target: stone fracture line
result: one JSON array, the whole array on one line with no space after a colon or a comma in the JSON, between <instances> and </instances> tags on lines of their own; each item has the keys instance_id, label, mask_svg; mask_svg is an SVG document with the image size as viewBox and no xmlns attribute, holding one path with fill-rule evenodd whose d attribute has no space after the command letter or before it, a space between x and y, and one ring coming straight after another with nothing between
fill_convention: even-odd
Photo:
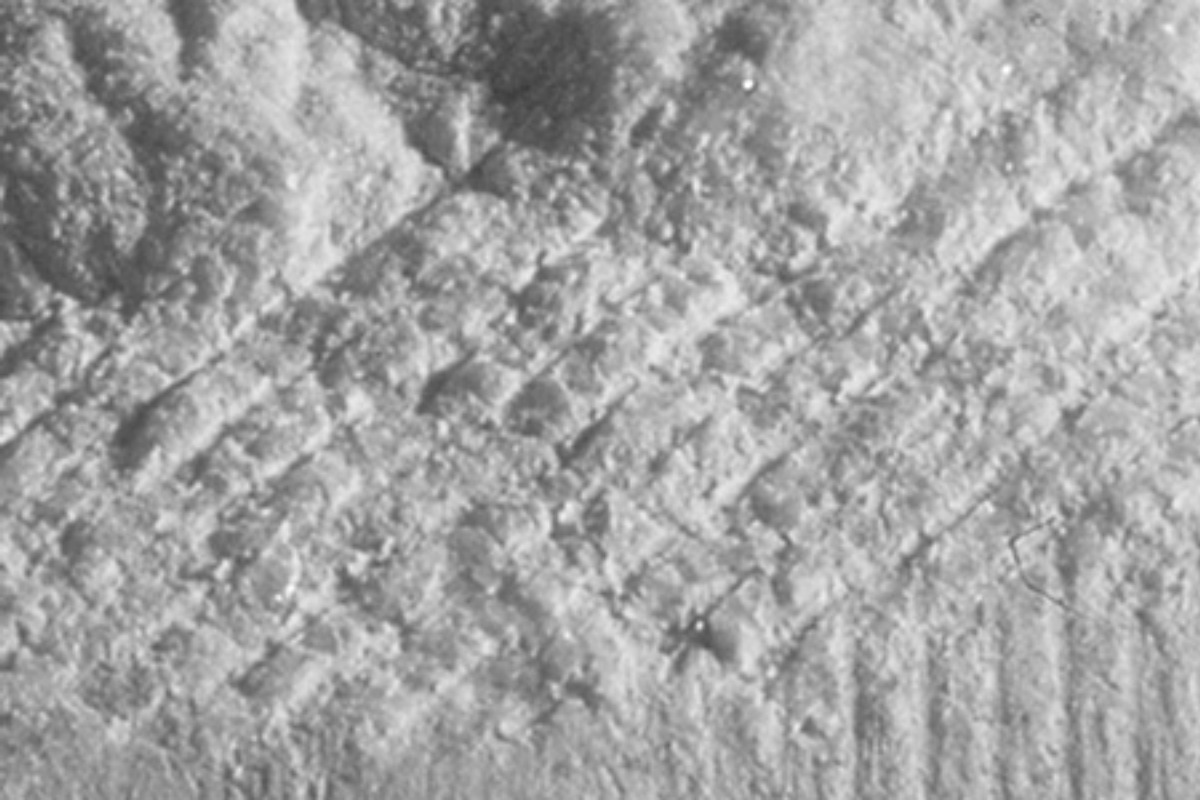
<instances>
[{"instance_id":1,"label":"stone fracture line","mask_svg":"<svg viewBox=\"0 0 1200 800\"><path fill-rule=\"evenodd\" d=\"M670 362L677 348L696 334L711 327L713 319L720 319L738 307L739 299L729 286L719 285L693 287L695 295L690 298L685 313L662 316L657 327L642 321L635 306L622 307L619 314L600 318L592 328L532 366L533 372L554 376L569 365L573 346L602 329L608 322L632 325L636 334L649 342L634 355L633 367L624 366L619 380L605 382L605 389L588 410L579 409L580 414L592 418L584 428L567 435L560 444L560 451L569 452L573 446L567 443L580 441L588 427L607 416L608 412L596 410L613 407L630 394L634 387L654 371ZM479 350L471 360L492 360L503 363L506 345L502 343ZM501 408L525 386L521 383L495 402ZM443 373L435 370L435 376Z\"/></svg>"},{"instance_id":2,"label":"stone fracture line","mask_svg":"<svg viewBox=\"0 0 1200 800\"><path fill-rule=\"evenodd\" d=\"M207 358L210 363L217 361L223 354L229 352L245 333L271 315L271 307L281 306L289 298L287 292L281 292L276 295L274 306L270 304L261 314L251 317L249 323L243 325L240 331L236 332L232 340L214 354L209 354ZM660 362L672 350L671 345L660 338L656 343ZM1109 174L1119 168L1119 164L1130 160L1133 156L1127 155L1116 160L1113 166L1107 166L1101 174ZM368 245L342 261L342 265L351 265L372 245ZM739 313L744 312L745 308L739 309L727 307L717 313L725 317L736 317ZM340 267L334 267L326 272L326 277L333 275L340 271ZM1006 240L1017 232L1012 232L998 237L1001 242ZM393 233L406 223L402 221L391 228ZM377 241L385 240L391 234L385 234L379 237ZM675 329L683 332L687 330L686 324ZM423 212L423 208L411 213L420 216ZM1171 122L1163 126L1163 130L1168 130L1171 126ZM683 338L682 336L673 342L676 346ZM704 309L708 313L712 313L714 309ZM694 319L701 315L689 315ZM10 447L15 442L9 442ZM654 363L652 359L650 363Z\"/></svg>"},{"instance_id":3,"label":"stone fracture line","mask_svg":"<svg viewBox=\"0 0 1200 800\"><path fill-rule=\"evenodd\" d=\"M250 481L271 481L298 462L313 457L342 430L368 421L372 413L370 402L347 398L342 409L330 411L330 396L320 388L305 358L297 357L274 374L265 377L252 365L228 369L228 374L204 373L203 382L185 397L172 396L173 405L184 408L145 419L139 434L144 446L136 448L140 461L129 465L135 476L133 490L140 493L178 476L183 465L203 465L214 459L234 431L252 421L260 432L248 445L257 448L279 440L279 451L264 458L246 458L260 468ZM225 461L235 463L240 446L232 445ZM308 425L301 435L291 436L300 418ZM295 410L282 407L299 403Z\"/></svg>"},{"instance_id":4,"label":"stone fracture line","mask_svg":"<svg viewBox=\"0 0 1200 800\"><path fill-rule=\"evenodd\" d=\"M173 362L163 363L163 374L151 380L139 373L138 380L147 380L151 392L162 391L162 386L184 373L194 371L198 365L215 363L235 348L260 325L269 322L290 311L289 306L312 292L344 270L353 268L376 243L387 240L409 215L422 213L422 206L405 213L386 230L360 246L353 245L343 257L330 259L325 267L315 270L317 278L305 286L300 294L275 282L263 287L267 294L259 307L228 329L220 314L206 313L199 321L187 318L185 311L177 308L138 315L130 325L120 321L114 312L101 310L85 311L70 308L64 312L68 324L77 329L79 334L59 341L63 348L77 349L92 336L108 342L114 363L159 363L164 350L174 356ZM7 356L6 376L14 372L27 355L40 352L37 348L23 347ZM106 393L121 394L121 386L108 385L102 388ZM95 367L94 361L80 365L78 372L83 373ZM52 352L45 357L55 364L63 357ZM108 334L90 333L95 325L106 330ZM97 343L90 349L98 353L102 347ZM38 412L35 406L27 413L34 417ZM181 348L190 349L190 355L179 352Z\"/></svg>"},{"instance_id":5,"label":"stone fracture line","mask_svg":"<svg viewBox=\"0 0 1200 800\"><path fill-rule=\"evenodd\" d=\"M9 456L0 467L3 471L10 460L20 461L23 448L49 446L47 432L53 428L64 432L65 444L70 451L65 459L56 463L53 468L43 467L46 483L52 482L79 463L84 455L102 444L107 437L97 429L107 427L113 430L118 428L118 411L112 410L121 395L148 388L151 400L199 376L203 370L219 363L222 359L220 352L192 346L185 360L186 368L175 371L173 375L153 367L153 357L144 363L135 352L124 365L119 363L123 355L121 343L102 350L83 370L92 378L73 388L79 395L77 402L64 405L60 409L38 415L40 422L26 428L24 433L13 438L6 445ZM161 349L171 350L172 341L164 343L158 336ZM25 483L27 492L36 491L37 484ZM123 373L124 382L113 373ZM84 391L94 384L95 392ZM40 439L40 443L31 443L30 439ZM125 369L132 364L133 370Z\"/></svg>"},{"instance_id":6,"label":"stone fracture line","mask_svg":"<svg viewBox=\"0 0 1200 800\"><path fill-rule=\"evenodd\" d=\"M1010 477L1024 454L1052 447L1052 442L1063 434L1055 427L1046 432L1039 441L1030 444L1014 443L1010 437L999 436L999 430L988 436L986 430L981 432L982 438L990 441L1003 440L1007 445L991 454L985 475L970 481L956 503L947 502L944 507L961 509L942 522L931 521L909 535L894 552L889 549L884 558L863 563L861 574L849 573L842 578L851 589L845 596L852 596L873 586L892 587L895 580L908 581L909 566L924 557L932 548L945 545L946 538L963 529L970 518L978 514ZM1160 304L1143 312L1140 326L1128 331L1126 341L1137 341L1137 335L1164 323L1162 313L1171 304L1185 314L1196 289L1195 274L1181 276L1175 287L1165 289ZM1083 394L1098 399L1106 395L1121 396L1128 389L1133 390L1144 382L1143 376L1133 373L1111 379L1102 371L1095 374ZM1143 443L1142 451L1149 450L1155 442L1168 435L1175 422L1169 418L1160 427L1164 429L1139 438ZM1146 363L1146 359L1135 354L1144 348L1138 347L1127 355L1132 363ZM1172 293L1183 286L1191 289L1183 298ZM1148 408L1144 415L1153 421L1156 415ZM765 462L769 466L781 457L776 455ZM1128 460L1131 464L1141 459L1132 454ZM1096 383L1107 383L1102 389ZM892 589L879 590L885 594Z\"/></svg>"},{"instance_id":7,"label":"stone fracture line","mask_svg":"<svg viewBox=\"0 0 1200 800\"><path fill-rule=\"evenodd\" d=\"M971 290L977 280L976 275L991 263L1013 243L1043 228L1057 217L1063 198L1084 188L1097 185L1107 178L1119 172L1138 159L1156 151L1165 143L1169 143L1181 126L1186 126L1191 117L1186 113L1168 117L1149 137L1131 139L1118 149L1110 160L1088 172L1065 175L1056 183L1049 202L1022 211L1015 224L1005 226L1000 230L990 229L978 240L970 240L965 257L954 260L968 262L972 266L965 270L954 268L960 280L948 283L943 275L918 270L897 276L896 282L916 279L922 291L908 290L906 296L920 298L922 309L952 308L955 304L971 306L977 304L971 299L976 293ZM977 302L986 304L991 298L981 296ZM917 267L930 265L919 260L913 263ZM1010 187L1014 198L1019 192L1018 188Z\"/></svg>"},{"instance_id":8,"label":"stone fracture line","mask_svg":"<svg viewBox=\"0 0 1200 800\"><path fill-rule=\"evenodd\" d=\"M61 405L58 398L76 393L83 397L87 377L115 353L115 346L83 330L68 331L62 318L51 318L30 331L29 338L15 346L6 356L0 370L0 402L5 406L0 414L0 452L12 446L45 416L58 410ZM45 367L39 361L48 362Z\"/></svg>"},{"instance_id":9,"label":"stone fracture line","mask_svg":"<svg viewBox=\"0 0 1200 800\"><path fill-rule=\"evenodd\" d=\"M264 411L274 404L280 392L267 390L260 398L260 402L239 406L239 410L246 413L225 417L217 414L199 429L201 434L189 440L198 447L163 448L167 453L159 456L160 460L167 459L173 467L199 460L208 460L217 454L214 448L218 447L224 437L223 433L214 438L213 434L219 430L227 432L248 415ZM292 464L311 457L346 428L366 421L361 415L345 414L328 420L314 429L314 435L305 440L307 444L292 452ZM291 424L286 416L267 423L262 435L269 438L273 428L282 428ZM283 391L293 388L310 376L298 369L292 381ZM258 482L274 480L273 469L254 477ZM174 469L155 469L152 474L166 476ZM191 437L197 426L180 426ZM244 397L245 393L233 391L231 397ZM162 436L151 436L150 440L159 441ZM217 507L224 508L229 502L220 502ZM234 462L237 458L225 458L226 463ZM248 482L235 480L234 485ZM144 458L149 459L151 453L147 452ZM237 498L227 498L232 503ZM320 398L313 398L312 402L316 402Z\"/></svg>"},{"instance_id":10,"label":"stone fracture line","mask_svg":"<svg viewBox=\"0 0 1200 800\"><path fill-rule=\"evenodd\" d=\"M211 316L199 324L188 320L184 332L175 327L175 321L162 319L158 315L137 317L132 327L126 327L117 334L117 341L102 349L97 344L93 349L97 354L78 370L81 375L93 371L104 358L114 365L116 373L75 409L63 412L68 418L54 421L58 426L69 429L75 427L73 416L80 421L98 417L97 408L111 405L114 398L133 392L143 392L142 405L167 392L183 378L198 380L203 370L215 367L246 343L247 339L260 327L296 313L296 302L321 286L343 269L352 268L375 242L386 241L402 225L409 214L420 213L422 209L416 207L367 244L352 250L340 260L333 260L321 273L320 279L308 285L302 295L283 287L275 287L255 313L246 317L231 331L226 331L218 318ZM156 364L165 351L176 358L160 372L138 368L129 374L122 365ZM22 436L18 434L4 445L10 450L20 446ZM51 482L65 470L46 476ZM39 416L39 411L30 411L30 417Z\"/></svg>"},{"instance_id":11,"label":"stone fracture line","mask_svg":"<svg viewBox=\"0 0 1200 800\"><path fill-rule=\"evenodd\" d=\"M229 482L220 490L164 500L164 511L170 517L175 513L167 510L183 503L181 522L173 526L187 531L187 542L196 541L218 530L231 513L242 521L258 519L253 512L260 508L285 508L288 513L278 520L272 531L288 528L289 522L304 528L327 515L340 512L359 482L335 466L326 479L319 477L329 470L320 459L314 460L333 441L333 428L328 419L311 422L302 408L301 413L283 413L283 419L294 427L303 425L304 431L285 430L283 452L275 453L273 458L256 460L257 469L250 472L240 484L227 473L220 476ZM77 507L71 512L77 517L88 517L99 520L111 516L108 511L115 496L97 486L88 490L103 501L94 509L93 504ZM281 494L296 474L315 470L315 484L299 497L294 492ZM272 431L268 431L250 442L248 446L262 446L270 441ZM327 505L315 509L310 506L314 498ZM166 457L150 451L146 457ZM197 507L198 512L190 512L185 509ZM270 541L273 532L262 540Z\"/></svg>"},{"instance_id":12,"label":"stone fracture line","mask_svg":"<svg viewBox=\"0 0 1200 800\"><path fill-rule=\"evenodd\" d=\"M931 533L919 532L903 549L896 563L902 565L911 563L936 546L945 546L945 539L956 531L987 502L1023 462L1024 455L1046 451L1059 452L1063 448L1055 443L1065 435L1060 427L1053 427L1035 444L1008 447L995 455L993 472L978 484L980 490L972 493L976 499L969 502L964 511L941 525L931 525ZM1152 406L1140 409L1140 416L1146 420L1146 429L1137 437L1139 444L1133 451L1121 456L1127 464L1142 464L1143 456L1169 437L1175 423L1173 419L1161 417ZM1106 396L1121 397L1131 393L1136 396L1139 388L1146 384L1146 377L1134 369L1123 375L1105 379L1106 386L1092 388L1089 404L1101 402ZM1196 293L1194 284L1193 290L1179 300L1178 307L1186 309ZM1160 311L1152 310L1146 313L1146 320L1162 323ZM1129 352L1131 363L1156 363ZM887 568L882 573L904 576L908 570ZM1075 423L1076 428L1086 430L1086 406L1082 419ZM1000 438L1007 442L1009 437L984 436L991 441ZM1139 414L1132 409L1126 408L1124 414ZM1090 470L1092 465L1083 464L1079 469ZM1128 425L1134 426L1135 418L1129 418ZM869 576L869 580L861 585L869 585L874 576Z\"/></svg>"},{"instance_id":13,"label":"stone fracture line","mask_svg":"<svg viewBox=\"0 0 1200 800\"><path fill-rule=\"evenodd\" d=\"M1083 85L1087 79L1086 75L1084 78L1080 78L1076 79L1076 85ZM331 275L334 274L338 271L336 268L327 272ZM283 298L283 296L276 296L276 302L280 302ZM353 261L353 255L345 261L348 262Z\"/></svg>"},{"instance_id":14,"label":"stone fracture line","mask_svg":"<svg viewBox=\"0 0 1200 800\"><path fill-rule=\"evenodd\" d=\"M182 549L193 564L187 571L199 578L212 578L225 565L237 572L250 568L263 552L279 545L304 553L321 542L317 531L335 526L339 518L352 509L363 488L362 476L347 451L353 449L347 441L327 441L313 452L299 455L280 469L258 476L259 486L236 495L225 492L208 493L189 498L168 528L161 530L157 538L172 552ZM192 592L186 585L180 585L174 593L187 603ZM311 570L303 570L298 580L321 580ZM209 593L225 585L219 582L211 584Z\"/></svg>"},{"instance_id":15,"label":"stone fracture line","mask_svg":"<svg viewBox=\"0 0 1200 800\"><path fill-rule=\"evenodd\" d=\"M891 574L904 571L903 566L918 558L945 536L949 535L962 526L968 518L980 509L1006 479L1006 473L1023 453L1045 445L1044 441L1030 444L1011 443L993 456L988 463L987 473L967 488L961 496L967 510L954 515L943 523L929 523L914 533L901 544L895 557L869 570L853 582L860 586L866 586L877 580L878 573ZM1186 274L1177 280L1176 285L1164 287L1158 303L1140 314L1141 324L1124 329L1123 336L1126 340L1136 340L1138 333L1162 322L1162 304L1176 301L1174 294L1178 289L1194 283L1194 276ZM785 448L781 451L766 456L765 466L755 471L756 475L788 455L793 448ZM734 494L735 498L743 496L755 481L741 479ZM1108 380L1102 370L1087 383L1094 386L1097 381ZM1094 390L1083 390L1083 395L1096 394ZM1121 347L1121 342L1114 342L1112 346ZM1054 435L1052 430L1045 437ZM647 502L655 501L652 496ZM1114 391L1112 386L1106 391Z\"/></svg>"},{"instance_id":16,"label":"stone fracture line","mask_svg":"<svg viewBox=\"0 0 1200 800\"><path fill-rule=\"evenodd\" d=\"M176 468L200 454L217 441L223 431L277 394L277 387L289 387L304 377L306 366L294 355L281 364L271 364L270 350L279 350L276 344L260 355L252 344L242 349L212 350L193 363L190 370L167 382L152 384L155 390L116 426L119 457L117 466L135 476L134 491L145 492L156 482L173 475ZM45 447L45 430L53 426L82 434L68 440L69 453L51 469L47 468L41 484L25 483L26 500L41 486L46 486L83 461L106 437L96 437L96 425L115 418L107 409L113 405L112 397L126 387L110 387L86 398L85 402L43 419L42 423L8 443L8 460L20 463L23 448ZM156 373L154 380L166 380L167 373ZM30 445L30 436L44 439Z\"/></svg>"},{"instance_id":17,"label":"stone fracture line","mask_svg":"<svg viewBox=\"0 0 1200 800\"><path fill-rule=\"evenodd\" d=\"M77 388L97 362L103 359L112 348L99 337L78 329L71 330L62 317L50 317L30 327L25 339L18 342L0 357L0 450L12 443L32 421L58 406L58 398ZM64 390L62 375L69 376ZM30 402L31 398L37 398L42 402Z\"/></svg>"},{"instance_id":18,"label":"stone fracture line","mask_svg":"<svg viewBox=\"0 0 1200 800\"><path fill-rule=\"evenodd\" d=\"M1065 171L1054 170L1051 182L1045 183L1044 173L1035 177L1046 185L1039 184L1037 193L1031 190L1029 183L1035 176L1005 179L1000 189L1005 205L1018 209L1016 224L1011 224L1007 219L999 232L992 223L969 237L957 248L965 251L948 260L944 255L939 261L966 262L979 266L987 263L990 256L1007 243L1037 225L1046 213L1058 207L1065 196L1083 186L1093 185L1120 170L1139 156L1153 150L1190 118L1187 107L1175 109L1152 106L1135 106L1135 110L1142 112L1151 132L1147 135L1147 127L1125 117L1104 118L1104 122L1115 126L1114 135L1101 137L1110 145L1106 151L1079 159ZM861 326L874 307L881 306L890 293L913 276L906 272L895 275L891 288L884 289L856 315L844 335ZM974 184L964 192L969 195L987 196L985 190L999 179L984 170L976 171ZM929 297L952 297L963 291L935 275L928 280L939 290ZM955 178L958 167L943 166L943 173L934 180L934 184ZM973 270L959 271L965 285L969 287ZM1088 86L1088 76L1075 79L1075 86ZM1031 203L1021 199L1034 194L1044 199ZM918 257L913 266L931 266ZM957 154L959 158L971 158L970 150ZM898 242L904 237L894 233Z\"/></svg>"},{"instance_id":19,"label":"stone fracture line","mask_svg":"<svg viewBox=\"0 0 1200 800\"><path fill-rule=\"evenodd\" d=\"M722 492L713 492L725 501L718 501L719 508L735 505L748 493L760 476L785 459L801 445L805 438L803 434L797 434L791 442L767 453L748 479L739 479ZM1155 304L1139 314L1140 320L1138 324L1127 327L1121 335L1127 340L1134 339L1160 322L1166 304L1175 300L1175 293L1193 282L1194 275L1185 274L1176 280L1175 284L1164 287ZM905 383L912 383L913 375L900 375L893 373L888 384L882 386L885 394L890 386L903 391ZM997 461L1010 463L1015 456L1024 449L1025 445L1008 447L997 455ZM1092 385L1105 380L1103 368L1085 384ZM1083 398L1093 395L1095 390L1082 389L1075 394ZM1111 348L1129 350L1128 346L1118 341L1111 343ZM894 423L882 426L887 429L896 429ZM835 437L836 426L826 438ZM824 417L821 422L830 422L829 417ZM1103 362L1093 359L1099 367ZM853 408L853 403L847 403L847 407ZM828 416L836 417L836 411ZM1040 445L1033 443L1034 450ZM922 541L925 535L921 533Z\"/></svg>"},{"instance_id":20,"label":"stone fracture line","mask_svg":"<svg viewBox=\"0 0 1200 800\"><path fill-rule=\"evenodd\" d=\"M314 443L300 451L291 453L291 459L280 468L257 473L253 476L257 489L249 489L250 479L243 480L241 493L232 494L223 489L187 499L187 505L197 510L184 513L176 527L186 532L187 541L199 543L226 530L246 544L248 555L269 546L272 541L280 540L302 546L320 544L320 538L311 539L318 528L331 528L350 510L376 504L384 498L377 492L369 497L361 497L367 487L362 481L353 441L327 421ZM302 470L308 479L297 484L295 479Z\"/></svg>"},{"instance_id":21,"label":"stone fracture line","mask_svg":"<svg viewBox=\"0 0 1200 800\"><path fill-rule=\"evenodd\" d=\"M1124 328L1120 339L1111 343L1111 347L1121 351L1128 351L1130 347L1122 342L1136 341L1137 337L1162 322L1164 310L1172 303L1178 306L1176 292L1189 286L1194 288L1196 275L1186 272L1171 285L1164 287L1150 308L1143 308L1137 316L1141 320ZM1013 463L1013 459L1029 449L1035 450L1046 444L1045 440L1027 445L1009 446L996 455L996 461L1003 463ZM930 534L921 531L913 542L903 548L902 562L909 560L930 545ZM789 454L793 448L785 447L766 456L763 466L752 474L757 475ZM730 496L735 500L743 495L754 484L754 477L731 488L734 492ZM1098 381L1110 381L1102 367L1086 384L1094 387ZM1080 389L1082 397L1095 396L1098 389ZM999 478L998 474L992 474L983 480L983 484L990 484ZM1104 391L1111 392L1119 388L1118 384L1110 382L1110 386ZM945 526L930 526L940 531ZM944 530L952 530L956 525L950 525ZM1129 358L1137 361L1136 357L1130 354ZM1098 366L1103 363L1094 358ZM1054 435L1052 429L1046 436Z\"/></svg>"},{"instance_id":22,"label":"stone fracture line","mask_svg":"<svg viewBox=\"0 0 1200 800\"><path fill-rule=\"evenodd\" d=\"M287 360L271 378L269 387L260 385L256 393L238 392L235 387L229 398L239 397L238 405L229 412L206 416L202 414L194 421L202 426L181 424L170 414L152 421L165 428L187 428L192 440L175 448L165 447L172 467L207 459L230 431L254 414L261 414L277 404L281 396L297 392L305 383L314 381L313 370L320 365L308 365L306 356L298 355ZM371 417L370 402L363 393L362 403L355 404L351 398L346 398L350 406L327 421L328 427L319 426L309 442L329 441L347 426L359 425ZM414 306L418 312L422 305L406 294L391 298L384 308L374 310L371 318L355 321L367 327L386 324L388 316L403 307ZM288 416L263 421L263 437L269 437L272 431L290 425ZM313 455L321 444L311 444L298 450L293 458L300 459ZM329 404L329 396L309 393L309 405ZM337 354L353 353L356 340L333 347ZM288 331L290 324L286 314L283 319L269 323L272 328ZM173 474L174 469L158 469L138 470L164 477ZM201 398L212 393L201 387L195 402L182 405L201 405ZM307 330L303 337L306 341L316 333ZM219 390L212 400L221 406ZM303 312L293 306L295 316ZM256 360L270 359L267 354ZM295 349L300 350L298 342Z\"/></svg>"},{"instance_id":23,"label":"stone fracture line","mask_svg":"<svg viewBox=\"0 0 1200 800\"><path fill-rule=\"evenodd\" d=\"M247 403L269 391L273 376L239 354L231 358L216 353L206 361L162 386L117 426L112 425L114 415L105 408L111 405L111 395L89 398L91 402L64 409L62 413L52 415L9 446L8 456L0 467L21 482L20 493L11 500L35 501L39 491L110 446L111 431L115 426L115 468L143 475L149 474L139 470L149 458L162 470L172 466L179 452L212 435L214 422L241 412ZM58 462L42 460L41 473L23 471L23 464L48 448L60 450ZM167 438L162 444L153 438L156 434Z\"/></svg>"},{"instance_id":24,"label":"stone fracture line","mask_svg":"<svg viewBox=\"0 0 1200 800\"><path fill-rule=\"evenodd\" d=\"M253 332L264 325L287 328L285 320L298 314L298 301L309 294L298 295L286 289L274 292L273 299L244 321L229 335L216 324L205 325L204 332L193 342L206 342L203 347L196 347L192 357L176 364L175 368L151 379L173 381L165 385L151 385L155 398L166 394L179 379L169 377L180 369L186 369L185 375L189 381L202 379L202 371L220 364L246 342ZM442 198L437 198L409 212L387 231L322 273L321 280L313 283L310 290L331 282L341 273L357 266L381 245L386 251L399 232L408 226L412 218L419 218L435 206ZM130 363L135 363L146 354L153 356L159 347L163 332L152 327L157 320L144 320L144 330L124 330L120 337L123 342L131 343L126 354L118 343L110 357L114 362L122 356ZM212 410L221 412L220 421L202 422L203 428L210 434L236 421L236 411L250 409L239 401L236 408ZM120 394L123 388L118 385L89 398L89 406L74 412L80 417L93 414L92 405L109 405L109 396ZM47 482L54 480L75 464L65 461L60 463L63 469L47 474ZM155 413L155 426L168 431L174 424L168 419L158 419ZM187 447L183 447L173 456L176 464L188 460ZM72 419L58 421L59 426L69 429L74 427ZM21 444L19 435L7 445L10 451ZM197 436L191 446L204 447L204 436ZM392 304L393 309L408 296L403 295ZM295 376L285 375L275 379L289 380ZM29 492L33 485L26 483L24 491ZM81 441L72 448L80 451ZM167 332L166 336L173 337L175 332ZM149 488L143 482L141 489ZM246 356L253 359L252 351ZM218 397L217 405L223 407Z\"/></svg>"},{"instance_id":25,"label":"stone fracture line","mask_svg":"<svg viewBox=\"0 0 1200 800\"><path fill-rule=\"evenodd\" d=\"M1001 248L1030 231L1030 225L1045 227L1044 215L1058 204L1057 197L1053 204L1041 209L1035 209L1025 216L1018 227L994 236L990 244L979 249L982 254L977 263L983 265L992 260ZM921 299L921 308L949 306L954 300L963 297L965 289L973 281L969 276L963 278L961 284L947 287L945 281L922 279L922 283L929 282L934 288L928 293L912 290L905 291L905 296L914 300ZM1089 185L1119 170L1133 160L1159 147L1164 140L1168 140L1180 120L1172 120L1157 133L1148 147L1121 154L1119 159L1083 179ZM843 337L852 335L855 329L861 328L870 312L882 308L887 301L895 302L897 293L893 290L882 291L878 298L869 302L865 309L854 316L855 322L850 329L842 333ZM769 366L764 369L769 372L789 366L798 359L804 359L806 354L798 352L800 348L785 347L775 363L775 369ZM742 309L721 321L726 324L748 309ZM1061 193L1078 186L1077 180L1061 187ZM960 301L959 305L975 306L976 302L969 299ZM983 297L978 301L985 305L991 298ZM888 378L894 382L896 374L894 370ZM787 451L786 447L778 451L775 457Z\"/></svg>"},{"instance_id":26,"label":"stone fracture line","mask_svg":"<svg viewBox=\"0 0 1200 800\"><path fill-rule=\"evenodd\" d=\"M314 528L331 526L363 489L361 477L350 459L339 451L348 448L348 443L336 437L331 427L325 427L304 441L276 466L256 472L238 492L221 491L205 492L185 500L187 509L177 527L194 543L207 542L211 536L225 530L239 533L257 549L286 532L288 539L299 539L308 535Z\"/></svg>"}]
</instances>

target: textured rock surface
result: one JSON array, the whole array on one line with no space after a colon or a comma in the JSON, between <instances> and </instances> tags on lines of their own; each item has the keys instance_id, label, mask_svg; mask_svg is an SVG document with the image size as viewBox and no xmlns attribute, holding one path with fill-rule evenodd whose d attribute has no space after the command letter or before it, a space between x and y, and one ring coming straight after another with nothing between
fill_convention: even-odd
<instances>
[{"instance_id":1,"label":"textured rock surface","mask_svg":"<svg viewBox=\"0 0 1200 800\"><path fill-rule=\"evenodd\" d=\"M2 798L988 798L1185 798L1200 784L1198 515L1200 358L1200 4L1192 0L859 0L735 3L730 0L7 0L0 10L0 791Z\"/></svg>"}]
</instances>

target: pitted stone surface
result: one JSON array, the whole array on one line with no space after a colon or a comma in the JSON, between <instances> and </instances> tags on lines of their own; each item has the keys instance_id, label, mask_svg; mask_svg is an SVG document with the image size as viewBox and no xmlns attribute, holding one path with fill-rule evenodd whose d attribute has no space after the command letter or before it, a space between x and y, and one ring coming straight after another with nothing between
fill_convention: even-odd
<instances>
[{"instance_id":1,"label":"pitted stone surface","mask_svg":"<svg viewBox=\"0 0 1200 800\"><path fill-rule=\"evenodd\" d=\"M1200 385L1200 6L1193 0L1081 2L612 0L12 0L0 16L0 798L1183 797L1200 782L1200 703L1190 666L1197 652Z\"/></svg>"}]
</instances>

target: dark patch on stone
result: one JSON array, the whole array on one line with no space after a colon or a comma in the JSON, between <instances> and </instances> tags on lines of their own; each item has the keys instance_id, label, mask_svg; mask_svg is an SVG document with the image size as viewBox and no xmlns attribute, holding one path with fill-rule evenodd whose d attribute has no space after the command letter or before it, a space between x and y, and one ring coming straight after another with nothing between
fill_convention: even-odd
<instances>
[{"instance_id":1,"label":"dark patch on stone","mask_svg":"<svg viewBox=\"0 0 1200 800\"><path fill-rule=\"evenodd\" d=\"M741 12L735 12L726 17L716 33L716 47L721 51L742 57L757 66L763 66L770 53L772 44L770 35L761 23Z\"/></svg>"},{"instance_id":2,"label":"dark patch on stone","mask_svg":"<svg viewBox=\"0 0 1200 800\"><path fill-rule=\"evenodd\" d=\"M501 108L502 127L507 138L522 145L554 153L574 151L589 143L603 145L612 128L617 106L615 94L619 45L613 21L603 13L571 7L552 16L525 2L495 2L486 18L490 58L484 76L492 97Z\"/></svg>"},{"instance_id":3,"label":"dark patch on stone","mask_svg":"<svg viewBox=\"0 0 1200 800\"><path fill-rule=\"evenodd\" d=\"M549 438L554 436L563 426L570 417L570 403L568 395L559 383L551 379L542 378L531 381L516 397L510 407L508 414L511 428L520 435L537 438Z\"/></svg>"}]
</instances>

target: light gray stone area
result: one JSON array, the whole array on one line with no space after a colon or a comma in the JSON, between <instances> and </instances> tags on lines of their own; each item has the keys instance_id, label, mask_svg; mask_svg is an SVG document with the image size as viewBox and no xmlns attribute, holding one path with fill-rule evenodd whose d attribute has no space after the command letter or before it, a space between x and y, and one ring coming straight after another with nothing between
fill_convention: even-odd
<instances>
[{"instance_id":1,"label":"light gray stone area","mask_svg":"<svg viewBox=\"0 0 1200 800\"><path fill-rule=\"evenodd\" d=\"M1186 798L1200 780L1200 105L1200 0L6 0L0 8L0 798L7 800L443 798Z\"/></svg>"}]
</instances>

